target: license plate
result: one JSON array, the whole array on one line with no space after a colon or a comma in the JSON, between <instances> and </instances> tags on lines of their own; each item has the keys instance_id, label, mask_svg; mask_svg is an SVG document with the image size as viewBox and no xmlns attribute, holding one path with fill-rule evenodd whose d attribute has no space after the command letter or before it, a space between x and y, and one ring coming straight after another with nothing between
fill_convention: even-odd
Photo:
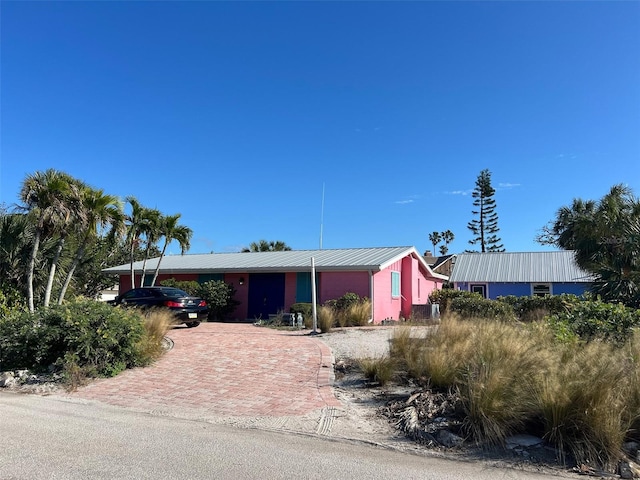
<instances>
[{"instance_id":1,"label":"license plate","mask_svg":"<svg viewBox=\"0 0 640 480\"><path fill-rule=\"evenodd\" d=\"M188 318L192 319L193 318L197 318L197 313L188 313Z\"/></svg>"}]
</instances>

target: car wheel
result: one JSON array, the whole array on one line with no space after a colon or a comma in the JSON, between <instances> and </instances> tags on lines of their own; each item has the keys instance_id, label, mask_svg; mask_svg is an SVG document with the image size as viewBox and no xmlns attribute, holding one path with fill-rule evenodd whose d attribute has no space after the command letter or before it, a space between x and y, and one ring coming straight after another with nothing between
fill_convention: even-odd
<instances>
[{"instance_id":1,"label":"car wheel","mask_svg":"<svg viewBox=\"0 0 640 480\"><path fill-rule=\"evenodd\" d=\"M188 328L192 328L196 327L201 323L198 321L194 321L196 322L187 322L186 325Z\"/></svg>"}]
</instances>

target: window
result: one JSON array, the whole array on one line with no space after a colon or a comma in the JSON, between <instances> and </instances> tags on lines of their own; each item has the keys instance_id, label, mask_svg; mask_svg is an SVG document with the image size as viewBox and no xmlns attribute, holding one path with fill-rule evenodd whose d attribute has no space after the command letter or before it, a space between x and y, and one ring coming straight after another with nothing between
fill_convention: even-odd
<instances>
[{"instance_id":1,"label":"window","mask_svg":"<svg viewBox=\"0 0 640 480\"><path fill-rule=\"evenodd\" d=\"M474 293L479 293L483 298L487 298L487 289L485 284L471 284L470 287L470 291Z\"/></svg>"},{"instance_id":2,"label":"window","mask_svg":"<svg viewBox=\"0 0 640 480\"><path fill-rule=\"evenodd\" d=\"M400 273L395 271L394 271L392 272L391 273L391 291L392 297L400 297Z\"/></svg>"},{"instance_id":3,"label":"window","mask_svg":"<svg viewBox=\"0 0 640 480\"><path fill-rule=\"evenodd\" d=\"M532 296L537 297L543 297L549 295L551 295L551 285L549 284L532 284Z\"/></svg>"}]
</instances>

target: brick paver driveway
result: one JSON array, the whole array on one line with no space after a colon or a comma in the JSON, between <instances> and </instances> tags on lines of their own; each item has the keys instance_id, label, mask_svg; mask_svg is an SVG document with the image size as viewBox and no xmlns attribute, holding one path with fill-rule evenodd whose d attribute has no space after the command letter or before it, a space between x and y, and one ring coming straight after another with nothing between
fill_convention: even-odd
<instances>
[{"instance_id":1,"label":"brick paver driveway","mask_svg":"<svg viewBox=\"0 0 640 480\"><path fill-rule=\"evenodd\" d=\"M340 406L340 402L333 396L331 385L332 372L331 351L322 341L302 332L277 331L248 324L205 323L196 328L175 328L168 333L175 346L152 366L126 371L114 378L98 380L69 395L75 398L100 401L108 404L151 411L192 410L220 416L302 416L319 409Z\"/></svg>"}]
</instances>

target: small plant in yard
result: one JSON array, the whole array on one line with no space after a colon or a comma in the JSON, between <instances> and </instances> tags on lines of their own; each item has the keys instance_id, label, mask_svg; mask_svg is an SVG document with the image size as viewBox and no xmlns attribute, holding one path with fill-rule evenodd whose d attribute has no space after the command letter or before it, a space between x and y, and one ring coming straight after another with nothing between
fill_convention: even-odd
<instances>
[{"instance_id":1,"label":"small plant in yard","mask_svg":"<svg viewBox=\"0 0 640 480\"><path fill-rule=\"evenodd\" d=\"M354 293L348 292L339 298L334 300L327 301L324 305L332 308L334 310L337 324L341 327L360 326L366 325L371 317L371 302L365 297L361 297Z\"/></svg>"},{"instance_id":2,"label":"small plant in yard","mask_svg":"<svg viewBox=\"0 0 640 480\"><path fill-rule=\"evenodd\" d=\"M146 333L141 339L138 346L143 363L151 363L164 353L163 342L164 338L175 322L172 312L162 309L153 309L145 313L143 325Z\"/></svg>"},{"instance_id":3,"label":"small plant in yard","mask_svg":"<svg viewBox=\"0 0 640 480\"><path fill-rule=\"evenodd\" d=\"M382 386L386 385L387 383L391 381L395 374L395 361L389 356L382 356L377 358L366 358L358 359L358 364L363 373L364 377L370 381L377 382Z\"/></svg>"},{"instance_id":4,"label":"small plant in yard","mask_svg":"<svg viewBox=\"0 0 640 480\"><path fill-rule=\"evenodd\" d=\"M336 320L336 315L334 309L325 305L321 305L317 310L317 322L319 328L322 333L327 333L331 331L335 324Z\"/></svg>"},{"instance_id":5,"label":"small plant in yard","mask_svg":"<svg viewBox=\"0 0 640 480\"><path fill-rule=\"evenodd\" d=\"M364 300L359 302L349 305L343 313L346 318L346 322L347 326L364 326L368 324L371 317L371 302L368 300Z\"/></svg>"}]
</instances>

